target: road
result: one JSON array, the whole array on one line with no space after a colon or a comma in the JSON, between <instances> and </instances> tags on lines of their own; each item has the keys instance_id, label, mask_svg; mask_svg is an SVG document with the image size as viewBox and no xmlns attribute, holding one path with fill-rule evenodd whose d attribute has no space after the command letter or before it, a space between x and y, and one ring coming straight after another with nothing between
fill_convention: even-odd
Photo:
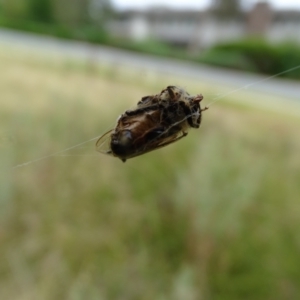
<instances>
[{"instance_id":1,"label":"road","mask_svg":"<svg viewBox=\"0 0 300 300\"><path fill-rule=\"evenodd\" d=\"M105 46L92 45L84 42L70 41L49 37L10 30L0 29L0 45L6 45L21 48L32 49L45 52L56 53L70 57L80 59L88 59L91 57L97 61L123 65L132 68L147 69L156 72L181 76L198 80L212 83L232 86L234 88L250 88L253 90L269 94L297 100L300 100L300 82L275 78L268 78L264 76L248 74L241 72L216 68L190 62L186 62L174 59L163 58L136 53Z\"/></svg>"}]
</instances>

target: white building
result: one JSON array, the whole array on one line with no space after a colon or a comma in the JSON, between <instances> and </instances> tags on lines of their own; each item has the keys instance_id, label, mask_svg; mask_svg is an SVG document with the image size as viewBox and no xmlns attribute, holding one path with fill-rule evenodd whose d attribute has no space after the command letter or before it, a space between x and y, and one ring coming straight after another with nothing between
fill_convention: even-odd
<instances>
[{"instance_id":1,"label":"white building","mask_svg":"<svg viewBox=\"0 0 300 300\"><path fill-rule=\"evenodd\" d=\"M205 11L178 11L166 9L154 9L146 11L127 11L120 13L118 19L110 22L108 28L113 35L138 41L149 39L153 39L163 41L170 44L201 49L205 49L223 41L236 40L251 35L258 35L263 36L268 40L272 42L277 42L289 39L300 43L300 11L272 11L269 5L265 3L258 3L251 11L242 13L234 19L220 20L209 10Z\"/></svg>"}]
</instances>

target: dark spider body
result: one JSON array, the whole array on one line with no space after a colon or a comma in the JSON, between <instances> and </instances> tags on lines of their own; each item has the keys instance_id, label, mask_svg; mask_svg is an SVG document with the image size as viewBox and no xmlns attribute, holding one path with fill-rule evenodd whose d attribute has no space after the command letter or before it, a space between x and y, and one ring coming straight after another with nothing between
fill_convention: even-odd
<instances>
[{"instance_id":1,"label":"dark spider body","mask_svg":"<svg viewBox=\"0 0 300 300\"><path fill-rule=\"evenodd\" d=\"M144 97L138 102L137 107L133 110L127 110L118 118L116 127L105 134L96 142L97 151L118 157L124 162L128 159L163 147L176 141L187 135L187 131L190 127L195 128L199 128L201 121L201 112L207 108L201 109L200 103L203 98L203 95L190 96L184 89L174 86L169 86L159 94Z\"/></svg>"}]
</instances>

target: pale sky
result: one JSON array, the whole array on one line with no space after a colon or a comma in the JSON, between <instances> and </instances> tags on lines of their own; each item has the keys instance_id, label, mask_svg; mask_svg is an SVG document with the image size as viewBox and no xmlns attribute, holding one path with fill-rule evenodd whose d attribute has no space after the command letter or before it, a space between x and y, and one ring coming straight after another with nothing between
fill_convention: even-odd
<instances>
[{"instance_id":1,"label":"pale sky","mask_svg":"<svg viewBox=\"0 0 300 300\"><path fill-rule=\"evenodd\" d=\"M116 8L121 9L132 9L130 8L139 9L144 9L153 6L163 6L180 9L182 8L187 9L200 9L206 7L210 2L210 0L112 0L112 2ZM300 0L266 0L275 8L295 8L300 9ZM244 4L249 7L260 0L243 0Z\"/></svg>"}]
</instances>

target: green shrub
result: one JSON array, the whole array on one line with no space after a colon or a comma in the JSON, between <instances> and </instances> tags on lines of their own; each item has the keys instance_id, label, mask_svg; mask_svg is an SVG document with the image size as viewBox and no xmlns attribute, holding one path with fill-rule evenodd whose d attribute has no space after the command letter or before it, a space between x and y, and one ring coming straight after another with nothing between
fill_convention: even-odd
<instances>
[{"instance_id":1,"label":"green shrub","mask_svg":"<svg viewBox=\"0 0 300 300\"><path fill-rule=\"evenodd\" d=\"M165 43L155 40L136 41L132 41L127 39L111 39L110 42L111 45L114 46L133 51L151 54L161 56L173 57L182 58L186 58L186 56L182 50L176 49Z\"/></svg>"},{"instance_id":2,"label":"green shrub","mask_svg":"<svg viewBox=\"0 0 300 300\"><path fill-rule=\"evenodd\" d=\"M203 62L220 66L249 71L253 71L270 75L279 73L294 67L300 65L300 48L298 45L291 43L271 44L263 40L257 39L248 39L239 41L221 44L214 47L200 57L200 61ZM296 78L300 78L300 71L295 70L281 75L285 77Z\"/></svg>"},{"instance_id":3,"label":"green shrub","mask_svg":"<svg viewBox=\"0 0 300 300\"><path fill-rule=\"evenodd\" d=\"M30 0L28 3L28 16L33 20L44 22L49 22L53 21L53 17L51 1L49 0Z\"/></svg>"},{"instance_id":4,"label":"green shrub","mask_svg":"<svg viewBox=\"0 0 300 300\"><path fill-rule=\"evenodd\" d=\"M227 68L231 68L256 72L258 70L257 69L254 64L241 53L238 51L227 51L219 49L213 49L208 51L202 55L200 61L209 64L213 65Z\"/></svg>"}]
</instances>

